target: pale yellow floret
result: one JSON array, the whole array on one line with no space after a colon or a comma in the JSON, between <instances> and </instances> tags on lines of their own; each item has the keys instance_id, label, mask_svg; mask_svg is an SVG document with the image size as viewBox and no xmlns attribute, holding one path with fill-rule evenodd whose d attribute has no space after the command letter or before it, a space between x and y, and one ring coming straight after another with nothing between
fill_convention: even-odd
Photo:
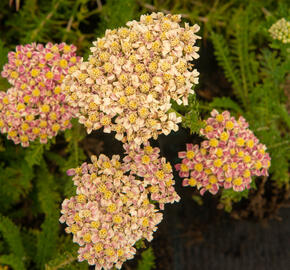
<instances>
[{"instance_id":1,"label":"pale yellow floret","mask_svg":"<svg viewBox=\"0 0 290 270\"><path fill-rule=\"evenodd\" d=\"M103 249L103 244L101 243L97 243L94 245L94 249L96 253L98 253L102 251Z\"/></svg>"},{"instance_id":2,"label":"pale yellow floret","mask_svg":"<svg viewBox=\"0 0 290 270\"><path fill-rule=\"evenodd\" d=\"M56 132L60 129L60 125L56 123L57 124L53 124L52 126L52 130L55 132Z\"/></svg>"},{"instance_id":3,"label":"pale yellow floret","mask_svg":"<svg viewBox=\"0 0 290 270\"><path fill-rule=\"evenodd\" d=\"M100 238L105 238L107 235L107 230L104 228L100 230L99 233L98 232Z\"/></svg>"},{"instance_id":4,"label":"pale yellow floret","mask_svg":"<svg viewBox=\"0 0 290 270\"><path fill-rule=\"evenodd\" d=\"M84 194L80 194L76 197L77 201L77 202L81 203L85 203L86 201L86 196Z\"/></svg>"},{"instance_id":5,"label":"pale yellow floret","mask_svg":"<svg viewBox=\"0 0 290 270\"><path fill-rule=\"evenodd\" d=\"M40 129L36 127L35 126L32 130L33 134L38 135L40 133Z\"/></svg>"},{"instance_id":6,"label":"pale yellow floret","mask_svg":"<svg viewBox=\"0 0 290 270\"><path fill-rule=\"evenodd\" d=\"M249 169L246 169L243 174L244 177L247 178L251 176L251 173Z\"/></svg>"},{"instance_id":7,"label":"pale yellow floret","mask_svg":"<svg viewBox=\"0 0 290 270\"><path fill-rule=\"evenodd\" d=\"M254 146L254 141L251 139L250 141L249 139L246 143L246 144L249 148L253 148Z\"/></svg>"},{"instance_id":8,"label":"pale yellow floret","mask_svg":"<svg viewBox=\"0 0 290 270\"><path fill-rule=\"evenodd\" d=\"M123 220L123 218L119 215L115 215L113 218L113 222L117 224L120 224Z\"/></svg>"},{"instance_id":9,"label":"pale yellow floret","mask_svg":"<svg viewBox=\"0 0 290 270\"><path fill-rule=\"evenodd\" d=\"M229 134L226 132L222 132L220 136L220 139L223 141L227 141L229 137Z\"/></svg>"},{"instance_id":10,"label":"pale yellow floret","mask_svg":"<svg viewBox=\"0 0 290 270\"><path fill-rule=\"evenodd\" d=\"M91 227L95 229L98 229L100 225L100 221L92 221L90 224Z\"/></svg>"},{"instance_id":11,"label":"pale yellow floret","mask_svg":"<svg viewBox=\"0 0 290 270\"><path fill-rule=\"evenodd\" d=\"M83 239L86 243L90 243L91 241L91 234L90 233L86 233L83 237Z\"/></svg>"},{"instance_id":12,"label":"pale yellow floret","mask_svg":"<svg viewBox=\"0 0 290 270\"><path fill-rule=\"evenodd\" d=\"M192 159L196 156L195 155L194 151L190 151L192 150L186 152L186 156L188 159Z\"/></svg>"},{"instance_id":13,"label":"pale yellow floret","mask_svg":"<svg viewBox=\"0 0 290 270\"><path fill-rule=\"evenodd\" d=\"M114 213L117 209L117 208L116 204L110 204L107 208L107 212L112 213Z\"/></svg>"},{"instance_id":14,"label":"pale yellow floret","mask_svg":"<svg viewBox=\"0 0 290 270\"><path fill-rule=\"evenodd\" d=\"M245 155L243 159L244 161L244 162L248 163L251 162L251 156L247 155Z\"/></svg>"},{"instance_id":15,"label":"pale yellow floret","mask_svg":"<svg viewBox=\"0 0 290 270\"><path fill-rule=\"evenodd\" d=\"M10 75L13 79L17 79L19 76L18 72L14 71L12 71Z\"/></svg>"},{"instance_id":16,"label":"pale yellow floret","mask_svg":"<svg viewBox=\"0 0 290 270\"><path fill-rule=\"evenodd\" d=\"M27 123L23 123L21 126L22 130L25 131L29 129L29 125Z\"/></svg>"},{"instance_id":17,"label":"pale yellow floret","mask_svg":"<svg viewBox=\"0 0 290 270\"><path fill-rule=\"evenodd\" d=\"M160 170L156 172L155 175L158 179L159 180L163 180L164 178L164 174L163 170Z\"/></svg>"},{"instance_id":18,"label":"pale yellow floret","mask_svg":"<svg viewBox=\"0 0 290 270\"><path fill-rule=\"evenodd\" d=\"M218 148L216 151L216 155L219 157L222 157L223 155L223 149L222 148Z\"/></svg>"},{"instance_id":19,"label":"pale yellow floret","mask_svg":"<svg viewBox=\"0 0 290 270\"><path fill-rule=\"evenodd\" d=\"M198 163L194 165L194 169L199 172L201 172L203 169L203 164L202 163Z\"/></svg>"},{"instance_id":20,"label":"pale yellow floret","mask_svg":"<svg viewBox=\"0 0 290 270\"><path fill-rule=\"evenodd\" d=\"M226 124L226 129L230 130L234 128L234 123L231 121L227 121Z\"/></svg>"},{"instance_id":21,"label":"pale yellow floret","mask_svg":"<svg viewBox=\"0 0 290 270\"><path fill-rule=\"evenodd\" d=\"M37 77L39 75L40 71L37 69L32 69L31 74L32 77Z\"/></svg>"},{"instance_id":22,"label":"pale yellow floret","mask_svg":"<svg viewBox=\"0 0 290 270\"><path fill-rule=\"evenodd\" d=\"M19 103L16 108L17 108L18 111L24 110L26 106L22 103Z\"/></svg>"},{"instance_id":23,"label":"pale yellow floret","mask_svg":"<svg viewBox=\"0 0 290 270\"><path fill-rule=\"evenodd\" d=\"M147 155L143 155L145 156L142 156L141 160L143 164L149 164L150 162L150 157Z\"/></svg>"},{"instance_id":24,"label":"pale yellow floret","mask_svg":"<svg viewBox=\"0 0 290 270\"><path fill-rule=\"evenodd\" d=\"M192 178L191 177L188 181L189 185L192 187L196 186L197 183L196 179Z\"/></svg>"},{"instance_id":25,"label":"pale yellow floret","mask_svg":"<svg viewBox=\"0 0 290 270\"><path fill-rule=\"evenodd\" d=\"M231 166L231 168L235 169L239 166L238 165L236 162L232 162L230 166Z\"/></svg>"},{"instance_id":26,"label":"pale yellow floret","mask_svg":"<svg viewBox=\"0 0 290 270\"><path fill-rule=\"evenodd\" d=\"M218 159L214 160L214 166L218 168L222 166L222 164L223 164L221 159Z\"/></svg>"},{"instance_id":27,"label":"pale yellow floret","mask_svg":"<svg viewBox=\"0 0 290 270\"><path fill-rule=\"evenodd\" d=\"M53 79L54 76L52 72L50 71L48 71L45 75L46 78L49 79Z\"/></svg>"},{"instance_id":28,"label":"pale yellow floret","mask_svg":"<svg viewBox=\"0 0 290 270\"><path fill-rule=\"evenodd\" d=\"M209 183L214 184L216 184L218 181L216 176L215 175L211 175L210 177L209 175Z\"/></svg>"},{"instance_id":29,"label":"pale yellow floret","mask_svg":"<svg viewBox=\"0 0 290 270\"><path fill-rule=\"evenodd\" d=\"M48 104L44 104L41 108L41 111L45 113L49 112L50 110L50 106Z\"/></svg>"},{"instance_id":30,"label":"pale yellow floret","mask_svg":"<svg viewBox=\"0 0 290 270\"><path fill-rule=\"evenodd\" d=\"M238 186L242 185L243 181L244 180L240 177L237 178L233 180L233 184L236 186Z\"/></svg>"},{"instance_id":31,"label":"pale yellow floret","mask_svg":"<svg viewBox=\"0 0 290 270\"><path fill-rule=\"evenodd\" d=\"M142 220L142 226L144 227L148 227L149 225L149 219L146 217L145 216Z\"/></svg>"},{"instance_id":32,"label":"pale yellow floret","mask_svg":"<svg viewBox=\"0 0 290 270\"><path fill-rule=\"evenodd\" d=\"M245 142L246 141L242 138L240 137L239 136L236 140L237 145L240 147L244 146Z\"/></svg>"},{"instance_id":33,"label":"pale yellow floret","mask_svg":"<svg viewBox=\"0 0 290 270\"><path fill-rule=\"evenodd\" d=\"M188 172L189 170L188 166L187 165L182 163L180 168L181 172Z\"/></svg>"},{"instance_id":34,"label":"pale yellow floret","mask_svg":"<svg viewBox=\"0 0 290 270\"><path fill-rule=\"evenodd\" d=\"M27 95L26 96L25 95L23 99L25 103L29 103L29 102L31 98L31 96Z\"/></svg>"},{"instance_id":35,"label":"pale yellow floret","mask_svg":"<svg viewBox=\"0 0 290 270\"><path fill-rule=\"evenodd\" d=\"M209 144L209 145L213 147L217 147L219 142L218 141L217 139L213 138L214 139L210 139Z\"/></svg>"},{"instance_id":36,"label":"pale yellow floret","mask_svg":"<svg viewBox=\"0 0 290 270\"><path fill-rule=\"evenodd\" d=\"M111 257L115 255L115 253L114 249L110 248L108 248L105 250L105 254L110 257Z\"/></svg>"},{"instance_id":37,"label":"pale yellow floret","mask_svg":"<svg viewBox=\"0 0 290 270\"><path fill-rule=\"evenodd\" d=\"M43 128L47 126L47 121L43 120L41 120L40 123L40 127Z\"/></svg>"}]
</instances>

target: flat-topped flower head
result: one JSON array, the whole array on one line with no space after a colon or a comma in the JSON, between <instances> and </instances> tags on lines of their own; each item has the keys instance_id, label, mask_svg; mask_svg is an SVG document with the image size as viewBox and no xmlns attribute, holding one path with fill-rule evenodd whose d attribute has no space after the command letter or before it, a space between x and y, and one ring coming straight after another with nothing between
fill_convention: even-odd
<instances>
[{"instance_id":1,"label":"flat-topped flower head","mask_svg":"<svg viewBox=\"0 0 290 270\"><path fill-rule=\"evenodd\" d=\"M175 182L173 178L172 168L170 163L165 161L167 160L164 157L160 158L159 153L160 151L158 147L152 148L148 142L142 147L137 146L133 148L127 144L124 145L125 153L126 155L124 159L125 164L125 168L135 177L141 178L150 195L150 199L159 203L161 209L164 209L164 204L178 202L180 199L174 188Z\"/></svg>"},{"instance_id":2,"label":"flat-topped flower head","mask_svg":"<svg viewBox=\"0 0 290 270\"><path fill-rule=\"evenodd\" d=\"M271 35L273 39L275 39L279 40L284 43L290 43L290 21L288 21L284 18L282 18L279 20L274 24L270 27L269 32Z\"/></svg>"},{"instance_id":3,"label":"flat-topped flower head","mask_svg":"<svg viewBox=\"0 0 290 270\"><path fill-rule=\"evenodd\" d=\"M252 176L268 175L268 169L270 165L270 158L269 154L265 152L266 146L260 143L253 133L248 127L248 124L242 116L237 120L233 117L231 117L229 112L225 111L221 114L214 110L211 113L211 117L206 120L205 127L199 132L207 138L201 144L201 146L188 144L186 152L179 152L179 158L182 158L182 162L175 165L180 177L184 178L183 183L184 186L196 186L203 195L206 190L213 194L217 193L220 187L227 189L232 188L236 191L240 191L250 188L250 184L252 180Z\"/></svg>"},{"instance_id":4,"label":"flat-topped flower head","mask_svg":"<svg viewBox=\"0 0 290 270\"><path fill-rule=\"evenodd\" d=\"M96 269L110 269L114 266L120 269L124 261L132 258L136 252L134 245L139 239L146 239L150 242L153 238L153 232L157 230L157 225L162 221L162 214L154 204L150 202L150 198L160 203L160 209L166 203L179 199L173 188L172 171L170 164L165 162L165 159L158 159L159 155L156 148L146 145L144 149L134 154L131 150L122 162L117 154L110 159L102 153L99 157L91 156L91 163L83 163L80 167L68 170L67 174L73 177L74 184L77 186L76 195L63 201L60 222L67 224L66 233L73 233L73 241L80 245L78 257L79 261L87 260L90 265L95 265ZM140 167L139 163L148 165L153 164L149 171L150 177L142 173L144 168Z\"/></svg>"},{"instance_id":5,"label":"flat-topped flower head","mask_svg":"<svg viewBox=\"0 0 290 270\"><path fill-rule=\"evenodd\" d=\"M183 27L179 26L180 15L164 15L160 13L152 13L154 14L141 16L140 21L132 21L127 23L127 27L106 31L105 36L94 42L88 61L81 63L76 70L66 78L62 87L68 94L68 100L72 106L78 107L80 111L79 118L80 122L84 124L89 132L104 127L104 132L116 131L116 139L133 144L140 145L162 133L167 135L173 130L178 130L177 124L181 122L181 118L174 113L169 113L171 99L187 105L189 94L193 93L192 86L198 83L198 73L189 61L198 58L198 47L194 46L196 41L199 37L195 34L200 28L196 25L191 27L187 24Z\"/></svg>"},{"instance_id":6,"label":"flat-topped flower head","mask_svg":"<svg viewBox=\"0 0 290 270\"><path fill-rule=\"evenodd\" d=\"M72 45L60 44L53 44L49 43L45 45L32 43L24 46L16 46L16 52L9 52L8 57L8 62L4 67L1 75L7 78L9 82L13 85L5 94L4 98L0 99L1 112L0 117L1 121L0 126L1 133L8 133L8 139L13 140L16 144L20 143L25 147L29 145L29 142L39 139L41 143L46 143L48 138L55 137L59 130L64 130L71 127L70 121L76 114L76 109L69 105L65 100L65 95L60 86L64 76L68 73L69 69L73 69L80 58L75 56L76 47Z\"/></svg>"}]
</instances>

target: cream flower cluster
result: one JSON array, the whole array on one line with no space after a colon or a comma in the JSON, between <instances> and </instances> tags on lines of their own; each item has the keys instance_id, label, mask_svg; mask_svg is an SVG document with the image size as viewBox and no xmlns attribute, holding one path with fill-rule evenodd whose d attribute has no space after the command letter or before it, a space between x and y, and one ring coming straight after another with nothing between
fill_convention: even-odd
<instances>
[{"instance_id":1,"label":"cream flower cluster","mask_svg":"<svg viewBox=\"0 0 290 270\"><path fill-rule=\"evenodd\" d=\"M268 175L268 169L270 165L270 158L269 154L265 152L266 146L260 143L251 130L248 129L248 124L242 116L236 121L234 117L231 117L229 112L225 111L221 114L214 110L211 113L211 117L207 119L205 128L200 131L207 139L201 143L201 148L197 145L187 144L187 151L179 152L178 156L182 159L182 163L174 165L179 172L180 177L186 178L183 181L183 186L196 186L202 195L207 191L213 194L217 193L220 187L224 187L226 189L233 188L234 191L240 191L250 188L251 177L254 176Z\"/></svg>"},{"instance_id":2,"label":"cream flower cluster","mask_svg":"<svg viewBox=\"0 0 290 270\"><path fill-rule=\"evenodd\" d=\"M284 43L290 43L290 21L288 21L284 18L283 18L279 20L274 24L273 24L269 30L270 33L273 39L276 39L281 41Z\"/></svg>"},{"instance_id":3,"label":"cream flower cluster","mask_svg":"<svg viewBox=\"0 0 290 270\"><path fill-rule=\"evenodd\" d=\"M73 234L73 241L80 245L78 257L79 261L87 260L90 265L95 265L95 269L110 269L114 266L120 269L124 261L133 258L136 251L134 247L136 241L144 238L151 242L153 233L162 219L162 214L149 199L151 193L151 199L160 203L160 208L162 208L164 203L180 200L173 187L174 181L169 177L173 177L171 166L163 159L158 159L158 150L147 144L145 150L148 156L143 155L137 162L126 156L121 163L119 155L114 155L111 160L103 154L98 157L92 155L90 164L84 163L78 168L68 170L68 175L74 175L73 179L74 183L77 187L77 195L69 199L65 199L62 206L60 222L66 222L67 225L66 232ZM141 160L143 156L143 161L146 159L145 165L151 168L160 168L158 175L164 174L164 177L157 177L157 170L154 175L148 176L138 177L144 165ZM156 167L152 166L147 162L150 157L156 164ZM130 171L135 165L138 169Z\"/></svg>"},{"instance_id":4,"label":"cream flower cluster","mask_svg":"<svg viewBox=\"0 0 290 270\"><path fill-rule=\"evenodd\" d=\"M65 96L60 87L63 77L81 60L76 55L76 47L72 45L68 45L64 43L58 44L49 43L44 46L41 44L32 43L24 46L16 46L16 52L9 52L8 57L8 62L3 68L1 75L6 78L13 86L6 92L1 92L0 97L0 129L1 133L8 133L8 139L13 140L16 144L20 143L24 147L29 146L29 141L33 141L39 138L41 143L47 143L47 139L56 136L59 130L64 130L71 127L70 120L76 113L76 109L68 105L65 100Z\"/></svg>"},{"instance_id":5,"label":"cream flower cluster","mask_svg":"<svg viewBox=\"0 0 290 270\"><path fill-rule=\"evenodd\" d=\"M199 57L197 53L199 48L194 46L196 40L200 37L195 34L199 29L199 25L180 27L180 15L164 15L160 13L153 13L149 15L142 15L139 21L129 21L126 26L115 30L107 30L104 37L94 42L88 61L80 63L77 69L64 80L63 88L68 94L68 100L71 105L79 108L79 121L85 125L89 133L104 126L104 132L110 133L112 131L116 131L116 139L133 144L140 145L152 137L156 139L159 134L169 134L172 130L177 131L181 118L174 113L167 113L171 107L170 100L174 100L187 106L189 93L193 93L192 86L198 83L198 71L188 62Z\"/></svg>"}]
</instances>

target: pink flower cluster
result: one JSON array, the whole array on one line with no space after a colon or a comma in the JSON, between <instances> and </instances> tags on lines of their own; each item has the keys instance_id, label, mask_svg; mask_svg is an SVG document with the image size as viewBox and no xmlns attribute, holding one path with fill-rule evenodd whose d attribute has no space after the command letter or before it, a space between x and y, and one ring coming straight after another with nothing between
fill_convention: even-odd
<instances>
[{"instance_id":1,"label":"pink flower cluster","mask_svg":"<svg viewBox=\"0 0 290 270\"><path fill-rule=\"evenodd\" d=\"M151 242L153 233L162 219L162 214L149 199L150 193L152 200L159 202L162 209L164 203L180 200L173 187L174 181L168 178L173 177L171 166L163 159L158 159L158 150L147 145L142 156L141 150L136 161L126 156L121 163L119 155L114 155L111 160L103 154L98 157L92 155L90 164L84 163L78 168L68 170L68 175L74 175L73 180L77 188L77 195L69 199L65 199L62 206L60 222L67 224L66 233L73 233L73 241L80 245L78 257L79 261L87 260L90 265L95 265L95 269L110 269L114 266L120 269L124 261L133 258L136 251L134 247L136 241L144 238ZM149 168L148 176L143 173L143 165ZM155 161L156 167L149 165L148 159ZM160 177L162 171L166 176ZM143 176L138 177L139 173Z\"/></svg>"},{"instance_id":2,"label":"pink flower cluster","mask_svg":"<svg viewBox=\"0 0 290 270\"><path fill-rule=\"evenodd\" d=\"M125 163L125 167L130 173L130 174L142 179L145 186L148 186L148 190L150 194L150 199L159 203L161 209L164 209L164 203L171 203L179 201L180 199L174 188L175 181L173 180L172 167L168 161L167 163L165 157L159 158L160 149L156 147L152 148L148 142L145 143L143 148L141 147L137 147L133 148L127 144L124 145L126 156L123 160Z\"/></svg>"},{"instance_id":3,"label":"pink flower cluster","mask_svg":"<svg viewBox=\"0 0 290 270\"><path fill-rule=\"evenodd\" d=\"M229 112L225 111L221 114L214 110L211 113L211 117L207 119L205 128L201 130L201 134L205 136L207 140L203 141L200 147L197 145L187 144L187 150L177 154L182 160L181 164L176 164L175 167L179 172L179 176L183 178L183 186L196 186L202 195L207 191L213 194L217 193L220 187L224 187L226 189L233 188L234 191L242 191L250 188L251 177L254 176L268 175L268 169L270 165L270 158L269 154L265 152L266 146L260 143L251 130L248 129L248 124L243 117L239 117L238 121L231 117Z\"/></svg>"},{"instance_id":4,"label":"pink flower cluster","mask_svg":"<svg viewBox=\"0 0 290 270\"><path fill-rule=\"evenodd\" d=\"M104 132L110 133L112 131L116 131L116 139L133 144L140 145L152 137L156 139L159 134L169 134L172 130L177 131L181 118L176 116L175 112L169 112L171 107L170 98L187 106L189 93L193 93L192 86L198 83L198 73L196 69L192 69L193 65L188 62L199 57L197 53L199 48L194 46L196 40L200 37L195 34L199 29L198 25L190 26L186 23L184 28L178 24L181 20L179 15L164 15L160 13L153 13L149 15L142 15L139 22L135 21L128 22L127 26L114 30L107 30L104 37L94 42L88 61L78 65L78 69L65 79L63 88L68 94L68 100L71 105L79 108L79 121L85 125L89 133L104 126Z\"/></svg>"},{"instance_id":5,"label":"pink flower cluster","mask_svg":"<svg viewBox=\"0 0 290 270\"><path fill-rule=\"evenodd\" d=\"M29 141L33 141L39 138L41 143L46 143L48 138L55 137L59 130L64 130L71 127L70 120L76 113L76 109L68 105L65 100L65 96L60 87L62 80L67 73L75 68L76 63L80 61L80 57L76 57L76 47L73 45L68 45L64 43L58 44L49 43L44 46L41 44L32 43L24 46L16 46L16 52L8 52L8 62L3 68L1 75L6 78L13 86L6 92L1 92L0 99L0 106L1 110L0 117L0 129L1 133L8 133L8 139L13 140L16 144L20 143L24 147L29 146Z\"/></svg>"}]
</instances>

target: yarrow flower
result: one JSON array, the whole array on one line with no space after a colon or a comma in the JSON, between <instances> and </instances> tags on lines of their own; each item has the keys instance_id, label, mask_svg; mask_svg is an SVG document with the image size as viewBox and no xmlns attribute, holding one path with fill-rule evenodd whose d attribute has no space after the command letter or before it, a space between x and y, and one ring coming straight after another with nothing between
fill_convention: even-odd
<instances>
[{"instance_id":1,"label":"yarrow flower","mask_svg":"<svg viewBox=\"0 0 290 270\"><path fill-rule=\"evenodd\" d=\"M144 147L137 147L133 148L127 144L124 145L126 157L122 160L126 163L124 167L130 172L130 174L142 179L144 184L146 185L149 192L151 200L155 201L159 203L161 209L164 209L164 204L169 203L178 202L180 199L174 188L175 181L173 180L172 167L168 161L167 163L165 157L159 158L160 149L156 147L152 148L148 142L144 144Z\"/></svg>"},{"instance_id":2,"label":"yarrow flower","mask_svg":"<svg viewBox=\"0 0 290 270\"><path fill-rule=\"evenodd\" d=\"M282 41L284 43L290 43L290 22L285 19L286 18L282 18L279 20L274 24L273 24L269 30L269 32L274 40L275 39Z\"/></svg>"},{"instance_id":3,"label":"yarrow flower","mask_svg":"<svg viewBox=\"0 0 290 270\"><path fill-rule=\"evenodd\" d=\"M1 75L6 78L13 86L6 92L1 92L0 99L0 106L1 110L0 117L0 129L1 133L8 133L8 139L13 140L16 144L20 143L24 147L29 146L29 142L39 138L41 143L46 143L48 138L55 137L59 130L64 130L71 127L70 120L76 113L76 109L70 106L65 100L65 96L60 87L62 80L69 70L74 68L76 64L81 58L76 56L76 47L73 45L68 45L64 43L58 44L49 43L44 46L41 44L32 43L24 46L16 46L16 52L8 52L8 62L3 68Z\"/></svg>"},{"instance_id":4,"label":"yarrow flower","mask_svg":"<svg viewBox=\"0 0 290 270\"><path fill-rule=\"evenodd\" d=\"M208 139L201 143L201 148L197 145L187 144L187 150L178 153L179 158L183 159L181 163L175 165L180 177L185 178L183 181L183 186L188 186L197 187L202 195L207 191L213 194L217 193L220 187L224 187L226 189L233 188L234 191L242 191L250 188L251 177L254 176L268 175L268 169L270 165L270 158L269 154L265 152L266 146L260 143L251 130L248 129L248 124L243 117L239 117L238 121L231 117L229 112L225 111L221 114L214 110L211 113L211 117L207 119L205 128L201 129L200 133Z\"/></svg>"},{"instance_id":5,"label":"yarrow flower","mask_svg":"<svg viewBox=\"0 0 290 270\"><path fill-rule=\"evenodd\" d=\"M90 265L95 265L95 269L110 269L114 266L120 269L124 261L133 258L136 251L134 246L137 241L144 238L150 241L153 239L153 232L157 230L157 225L162 221L162 214L154 204L150 202L149 197L151 192L151 200L156 199L161 205L167 202L172 202L179 199L178 194L174 195L173 179L167 189L163 188L161 182L163 179L165 186L168 180L165 176L162 180L155 176L151 179L144 181L137 175L136 171L129 171L135 162L128 157L125 162L121 162L119 155L114 155L111 160L103 154L98 157L92 155L90 164L84 163L78 168L68 170L67 174L73 176L74 183L77 187L76 196L64 200L62 206L60 222L66 222L67 225L66 232L73 234L73 241L80 245L78 257L79 261L87 260ZM158 164L162 164L166 166L166 173L171 172L171 167L167 166L164 159L158 161L158 151L147 145L148 155ZM136 161L136 167L139 168L139 161ZM161 189L156 192L156 187Z\"/></svg>"},{"instance_id":6,"label":"yarrow flower","mask_svg":"<svg viewBox=\"0 0 290 270\"><path fill-rule=\"evenodd\" d=\"M160 13L153 13L149 15L142 15L139 22L135 21L128 22L127 26L114 30L107 30L104 37L94 42L88 61L80 63L77 69L66 78L62 87L68 94L67 99L71 105L79 108L79 121L86 126L88 133L104 126L104 132L110 133L112 131L116 131L116 139L133 144L140 145L152 137L156 139L159 134L169 134L172 130L177 131L181 118L176 116L174 112L168 112L171 107L170 98L187 106L189 94L193 93L192 86L198 83L198 71L188 62L199 57L197 53L199 48L193 45L200 37L195 34L199 29L198 25L190 26L186 23L184 28L179 25L181 15L164 15Z\"/></svg>"}]
</instances>

